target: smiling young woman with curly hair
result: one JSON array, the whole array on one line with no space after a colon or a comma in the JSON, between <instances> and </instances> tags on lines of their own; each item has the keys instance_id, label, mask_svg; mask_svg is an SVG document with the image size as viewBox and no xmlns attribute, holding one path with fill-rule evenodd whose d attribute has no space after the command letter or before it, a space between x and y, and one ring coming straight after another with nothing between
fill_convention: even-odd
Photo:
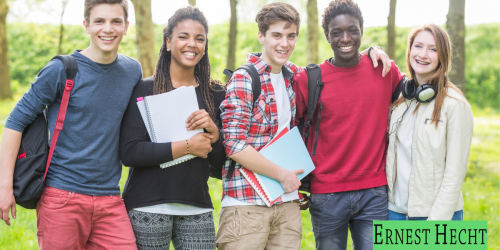
<instances>
[{"instance_id":1,"label":"smiling young woman with curly hair","mask_svg":"<svg viewBox=\"0 0 500 250\"><path fill-rule=\"evenodd\" d=\"M220 137L220 112L217 108L225 97L224 88L216 81L210 79L210 65L208 55L207 22L203 14L198 8L189 6L180 9L169 19L168 24L163 31L163 43L155 73L152 77L144 78L135 88L122 123L120 151L124 165L131 167L123 195L139 249L168 249L172 240L175 249L215 249L215 230L212 212L213 208L209 193L207 182L211 166L221 168L225 160L225 154ZM206 131L195 135L188 140L168 143L152 143L137 106L137 98L171 91L182 86L195 86L200 110L194 112L186 122L186 127L191 130L202 128ZM162 170L159 165L185 155L188 153L198 156L190 160Z\"/></svg>"}]
</instances>

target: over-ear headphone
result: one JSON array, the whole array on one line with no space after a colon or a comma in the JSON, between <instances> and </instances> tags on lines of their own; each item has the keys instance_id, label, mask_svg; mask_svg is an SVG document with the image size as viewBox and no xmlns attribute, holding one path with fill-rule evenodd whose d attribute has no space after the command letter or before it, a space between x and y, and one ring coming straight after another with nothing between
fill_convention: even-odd
<instances>
[{"instance_id":1,"label":"over-ear headphone","mask_svg":"<svg viewBox=\"0 0 500 250\"><path fill-rule=\"evenodd\" d=\"M425 84L417 88L414 80L412 79L413 80L408 80L404 83L402 91L402 95L407 99L411 99L415 98L419 103L427 103L432 101L436 97L438 90L438 85L432 84ZM444 78L444 86L446 86L447 76L445 73Z\"/></svg>"}]
</instances>

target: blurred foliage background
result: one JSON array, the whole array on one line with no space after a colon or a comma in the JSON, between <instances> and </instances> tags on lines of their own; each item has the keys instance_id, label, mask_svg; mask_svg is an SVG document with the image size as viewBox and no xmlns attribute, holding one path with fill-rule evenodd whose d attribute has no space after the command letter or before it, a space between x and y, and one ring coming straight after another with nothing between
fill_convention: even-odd
<instances>
[{"instance_id":1,"label":"blurred foliage background","mask_svg":"<svg viewBox=\"0 0 500 250\"><path fill-rule=\"evenodd\" d=\"M488 249L500 249L500 199L499 195L500 183L500 117L498 113L500 109L500 25L496 23L466 26L465 44L466 48L466 96L473 107L474 115L474 132L467 174L463 187L465 202L464 220L488 220ZM38 73L51 58L58 53L60 25L25 23L8 23L9 58L13 98L0 101L0 134L7 117L17 101L28 88ZM36 216L34 210L24 210L18 206L18 218L10 222L14 223L10 228L0 221L0 249L37 249L36 228ZM212 78L224 81L223 69L226 68L229 22L210 26L209 35L209 53L212 70ZM239 22L238 27L238 40L236 46L236 67L244 63L248 52L257 52L261 50L257 37L257 26L253 23ZM89 39L81 25L64 25L65 38L61 50L63 54L70 54L75 49L85 49L89 44ZM385 27L365 27L361 49L376 45L386 48L387 40L387 31ZM405 61L406 41L410 28L398 28L396 30L396 50L394 60L403 72L407 72ZM307 25L302 25L296 49L290 60L301 66L306 66ZM303 231L302 249L314 249L315 245L309 211L302 211ZM119 52L137 59L135 26L131 26L120 46ZM221 195L221 181L210 178L209 183L211 197L215 207L214 216L217 226ZM324 37L323 29L319 27L319 57L321 61L334 55ZM162 43L162 26L154 24L155 36L143 39L155 39L155 54L157 54ZM128 168L124 167L121 182L122 189L128 173ZM349 249L353 248L349 236Z\"/></svg>"},{"instance_id":2,"label":"blurred foliage background","mask_svg":"<svg viewBox=\"0 0 500 250\"><path fill-rule=\"evenodd\" d=\"M500 26L496 23L483 24L466 27L466 97L475 107L483 109L488 108L494 110L500 110L500 51L499 47L500 35ZM32 82L37 74L52 57L57 54L59 38L59 25L24 23L8 24L9 51L11 70L12 88L15 93L26 89L27 85ZM227 32L229 28L229 23L213 25L209 28L209 53L212 70L212 78L224 81L223 69L226 68L228 40ZM257 26L253 23L238 23L238 41L236 47L236 65L242 65L245 61L247 52L257 52L261 50L257 38ZM89 40L81 25L65 25L65 41L62 45L62 54L69 54L75 49L85 49L89 44ZM384 49L387 43L386 27L369 27L364 30L361 49L380 44ZM407 72L405 57L407 36L411 28L396 28L396 43L397 47L394 60L402 71ZM307 26L303 25L300 30L299 39L295 51L290 60L298 65L306 66L306 42ZM131 26L120 47L120 53L136 58L135 26ZM333 56L333 52L324 38L323 29L319 27L319 56L323 60ZM155 53L157 54L162 43L162 26L155 24Z\"/></svg>"}]
</instances>

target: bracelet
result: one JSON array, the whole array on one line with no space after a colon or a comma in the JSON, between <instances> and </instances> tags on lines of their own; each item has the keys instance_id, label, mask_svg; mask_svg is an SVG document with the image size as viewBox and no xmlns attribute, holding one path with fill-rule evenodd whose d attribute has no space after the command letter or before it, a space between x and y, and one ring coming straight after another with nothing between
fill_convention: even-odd
<instances>
[{"instance_id":1,"label":"bracelet","mask_svg":"<svg viewBox=\"0 0 500 250\"><path fill-rule=\"evenodd\" d=\"M372 46L370 47L369 47L368 52L368 56L370 59L370 53L373 48L373 46Z\"/></svg>"},{"instance_id":2,"label":"bracelet","mask_svg":"<svg viewBox=\"0 0 500 250\"><path fill-rule=\"evenodd\" d=\"M190 153L188 140L186 140L187 152L188 155Z\"/></svg>"},{"instance_id":3,"label":"bracelet","mask_svg":"<svg viewBox=\"0 0 500 250\"><path fill-rule=\"evenodd\" d=\"M378 46L371 46L368 50L368 57L370 57L370 53L371 51L374 47L383 51L382 47Z\"/></svg>"}]
</instances>

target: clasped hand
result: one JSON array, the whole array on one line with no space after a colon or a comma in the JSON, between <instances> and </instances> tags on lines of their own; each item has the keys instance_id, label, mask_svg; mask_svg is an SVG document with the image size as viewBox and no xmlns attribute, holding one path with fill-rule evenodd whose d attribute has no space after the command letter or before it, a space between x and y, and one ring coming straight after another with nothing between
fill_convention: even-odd
<instances>
[{"instance_id":1,"label":"clasped hand","mask_svg":"<svg viewBox=\"0 0 500 250\"><path fill-rule=\"evenodd\" d=\"M205 159L212 150L211 144L216 142L219 138L219 130L213 121L208 113L205 110L201 109L194 112L190 115L186 121L186 128L189 130L203 129L208 133L200 133L193 136L188 140L189 146L189 152L194 155Z\"/></svg>"}]
</instances>

